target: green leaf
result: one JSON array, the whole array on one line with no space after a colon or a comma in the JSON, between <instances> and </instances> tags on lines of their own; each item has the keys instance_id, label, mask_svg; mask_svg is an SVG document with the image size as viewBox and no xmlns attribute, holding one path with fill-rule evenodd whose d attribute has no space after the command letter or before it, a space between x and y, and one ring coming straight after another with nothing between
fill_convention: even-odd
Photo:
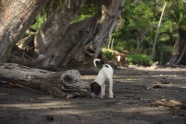
<instances>
[{"instance_id":1,"label":"green leaf","mask_svg":"<svg viewBox=\"0 0 186 124\"><path fill-rule=\"evenodd\" d=\"M170 36L168 34L164 33L160 35L159 36L159 41L166 41L170 40Z\"/></svg>"}]
</instances>

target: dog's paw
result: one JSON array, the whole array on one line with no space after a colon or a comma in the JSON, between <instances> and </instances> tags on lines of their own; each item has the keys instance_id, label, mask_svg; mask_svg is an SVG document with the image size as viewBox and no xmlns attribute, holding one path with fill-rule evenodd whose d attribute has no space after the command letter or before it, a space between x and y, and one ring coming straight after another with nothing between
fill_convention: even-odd
<instances>
[{"instance_id":1,"label":"dog's paw","mask_svg":"<svg viewBox=\"0 0 186 124\"><path fill-rule=\"evenodd\" d=\"M103 98L105 96L103 94L99 94L98 96L99 98Z\"/></svg>"},{"instance_id":2,"label":"dog's paw","mask_svg":"<svg viewBox=\"0 0 186 124\"><path fill-rule=\"evenodd\" d=\"M105 95L105 93L103 93L103 98Z\"/></svg>"},{"instance_id":3,"label":"dog's paw","mask_svg":"<svg viewBox=\"0 0 186 124\"><path fill-rule=\"evenodd\" d=\"M97 96L93 93L91 93L91 98L95 98Z\"/></svg>"},{"instance_id":4,"label":"dog's paw","mask_svg":"<svg viewBox=\"0 0 186 124\"><path fill-rule=\"evenodd\" d=\"M108 95L108 98L113 98L113 95Z\"/></svg>"}]
</instances>

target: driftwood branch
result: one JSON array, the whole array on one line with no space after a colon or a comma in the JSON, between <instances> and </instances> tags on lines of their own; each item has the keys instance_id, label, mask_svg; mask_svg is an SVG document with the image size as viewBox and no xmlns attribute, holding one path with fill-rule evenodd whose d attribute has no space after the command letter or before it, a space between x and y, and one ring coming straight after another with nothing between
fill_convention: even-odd
<instances>
[{"instance_id":1,"label":"driftwood branch","mask_svg":"<svg viewBox=\"0 0 186 124\"><path fill-rule=\"evenodd\" d=\"M1 63L0 66L0 80L3 81L7 81L13 83L17 83L26 86L36 89L38 89L47 92L52 95L55 96L64 98L81 97L89 96L89 91L90 87L89 83L85 82L84 83L81 79L81 76L78 70L70 70L63 72L55 72L49 71L33 68L31 68L17 64L9 63Z\"/></svg>"}]
</instances>

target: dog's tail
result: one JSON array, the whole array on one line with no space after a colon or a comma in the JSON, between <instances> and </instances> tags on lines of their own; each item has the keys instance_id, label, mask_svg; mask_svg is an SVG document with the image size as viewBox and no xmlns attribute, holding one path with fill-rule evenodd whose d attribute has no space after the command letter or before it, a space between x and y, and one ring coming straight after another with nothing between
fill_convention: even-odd
<instances>
[{"instance_id":1,"label":"dog's tail","mask_svg":"<svg viewBox=\"0 0 186 124\"><path fill-rule=\"evenodd\" d=\"M96 61L100 62L100 59L94 59L93 62L94 66L97 68L96 62L98 62Z\"/></svg>"},{"instance_id":2,"label":"dog's tail","mask_svg":"<svg viewBox=\"0 0 186 124\"><path fill-rule=\"evenodd\" d=\"M94 59L93 63L96 68L97 68L97 66L96 62L100 62L102 64L106 64L104 62L99 59Z\"/></svg>"}]
</instances>

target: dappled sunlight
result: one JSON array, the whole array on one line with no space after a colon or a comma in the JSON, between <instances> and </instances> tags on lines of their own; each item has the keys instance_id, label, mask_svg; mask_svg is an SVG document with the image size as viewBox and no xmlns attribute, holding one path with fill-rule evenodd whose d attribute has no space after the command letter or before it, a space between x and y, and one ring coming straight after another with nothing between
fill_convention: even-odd
<instances>
[{"instance_id":1,"label":"dappled sunlight","mask_svg":"<svg viewBox=\"0 0 186 124\"><path fill-rule=\"evenodd\" d=\"M5 104L1 104L2 107L16 107L22 109L34 109L32 110L37 109L43 109L53 107L66 105L71 104L67 102L63 103L65 102L55 101L49 101L51 102L47 102L39 103L41 102L35 103L30 102L29 104L29 102L23 103L25 102L19 103Z\"/></svg>"},{"instance_id":2,"label":"dappled sunlight","mask_svg":"<svg viewBox=\"0 0 186 124\"><path fill-rule=\"evenodd\" d=\"M114 70L114 77L113 75L114 85L113 89L114 93L114 99L108 99L108 88L106 88L106 93L103 99L80 98L68 99L55 98L43 92L31 89L23 88L20 87L18 88L13 87L1 88L0 99L0 109L2 113L8 113L7 117L14 115L16 119L20 119L29 118L28 120L35 119L41 122L46 121L64 122L69 121L72 123L81 123L79 122L89 123L90 119L94 120L102 120L108 123L107 119L114 120L119 120L119 123L127 122L127 121L132 120L136 123L145 122L160 122L177 122L181 117L181 122L185 116L185 115L181 113L181 109L177 109L177 107L170 107L170 102L180 101L186 99L185 95L186 91L185 88L186 88L184 71L181 72L163 71L156 69L156 71L150 70L145 70L129 69L125 68L125 69ZM85 75L81 76L81 79L88 82L94 80L96 76L95 72ZM108 87L108 84L105 85Z\"/></svg>"},{"instance_id":3,"label":"dappled sunlight","mask_svg":"<svg viewBox=\"0 0 186 124\"><path fill-rule=\"evenodd\" d=\"M27 100L23 98L23 102L18 100L18 99L22 97L16 98L18 101L5 104L0 104L0 110L10 112L12 111L15 115L19 113L20 117L18 118L23 118L24 117L29 118L33 118L35 114L37 118L42 121L47 120L51 120L64 122L65 120L73 122L82 121L88 123L92 119L103 119L107 118L112 120L117 119L124 121L132 119L133 120L150 122L159 120L160 116L171 118L175 117L173 112L168 109L170 107L153 105L156 101L161 100L161 94L158 95L159 91L156 94L154 90L154 92L148 92L153 89L145 89L148 91L143 91L146 87L142 87L138 85L128 85L131 84L127 82L121 84L117 83L115 84L117 89L123 91L120 93L115 91L114 94L115 94L114 99L106 99L108 98L100 99L89 99L85 98L67 99L53 98L50 96L46 95L38 97L35 99L29 99L33 96L27 96ZM153 93L157 95L158 97L151 96ZM128 88L126 89L118 89L118 87L123 88ZM164 117L162 120L167 120ZM139 89L141 90L144 92L140 92ZM21 114L25 115L22 117Z\"/></svg>"},{"instance_id":4,"label":"dappled sunlight","mask_svg":"<svg viewBox=\"0 0 186 124\"><path fill-rule=\"evenodd\" d=\"M132 113L137 113L145 115L154 115L163 114L167 113L167 109L163 107L148 107L150 106L146 107L139 106L137 107L132 106L130 107L121 109L122 112L129 113L129 114Z\"/></svg>"},{"instance_id":5,"label":"dappled sunlight","mask_svg":"<svg viewBox=\"0 0 186 124\"><path fill-rule=\"evenodd\" d=\"M186 124L186 40L186 35L184 35L186 30L186 3L182 0L178 1L174 0L168 1L150 0L64 0L2 0L0 2L0 96L0 123L5 124L106 124ZM95 69L93 60L99 58L101 65ZM99 71L103 67L109 71Z\"/></svg>"},{"instance_id":6,"label":"dappled sunlight","mask_svg":"<svg viewBox=\"0 0 186 124\"><path fill-rule=\"evenodd\" d=\"M186 89L186 86L174 85L169 85L165 87L170 88L174 88L175 90L175 92L180 92L175 89Z\"/></svg>"},{"instance_id":7,"label":"dappled sunlight","mask_svg":"<svg viewBox=\"0 0 186 124\"><path fill-rule=\"evenodd\" d=\"M0 93L0 96L4 96L9 94L8 93Z\"/></svg>"},{"instance_id":8,"label":"dappled sunlight","mask_svg":"<svg viewBox=\"0 0 186 124\"><path fill-rule=\"evenodd\" d=\"M135 104L129 104L124 101L119 100L115 99L109 100L111 99L91 99L88 101L85 99L68 99L70 100L54 101L56 100L45 103L23 104L6 105L2 105L1 108L3 107L7 108L3 110L7 110L16 109L21 112L26 115L23 115L29 118L33 116L33 114L37 113L37 117L42 119L48 117L46 118L51 117L55 120L61 120L63 123L65 118L68 119L72 119L72 118L76 119L80 118L85 121L92 119L104 118L111 118L109 119L120 118L120 120L122 120L129 119L133 117L137 120L139 121L146 120L147 122L151 122L153 120L157 120L159 116L166 116L173 117L170 110L169 112L167 107L153 107L149 105L144 106ZM153 117L153 119L150 118ZM146 119L141 119L144 118Z\"/></svg>"},{"instance_id":9,"label":"dappled sunlight","mask_svg":"<svg viewBox=\"0 0 186 124\"><path fill-rule=\"evenodd\" d=\"M34 110L45 111L43 110L48 109L50 110L50 114L55 115L74 114L84 114L92 112L93 113L104 111L108 111L108 106L110 106L109 109L109 111L118 111L118 106L120 106L124 105L122 109L119 111L127 114L128 113L132 113L139 112L145 114L151 113L149 112L152 111L160 111L160 113L163 113L162 108L154 107L156 108L148 106L146 107L145 107L138 105L131 105L127 104L123 101L122 101L115 99L111 100L105 99L94 99L96 100L91 99L88 101L83 101L87 99L82 99L80 102L77 98L76 100L72 100L52 101L53 100L43 103L24 103L18 104L20 103L10 104L1 104L1 107L9 108L9 109L13 108L17 108L23 110Z\"/></svg>"},{"instance_id":10,"label":"dappled sunlight","mask_svg":"<svg viewBox=\"0 0 186 124\"><path fill-rule=\"evenodd\" d=\"M92 80L96 78L96 75L85 75L80 77L82 78L80 79L85 80Z\"/></svg>"}]
</instances>

